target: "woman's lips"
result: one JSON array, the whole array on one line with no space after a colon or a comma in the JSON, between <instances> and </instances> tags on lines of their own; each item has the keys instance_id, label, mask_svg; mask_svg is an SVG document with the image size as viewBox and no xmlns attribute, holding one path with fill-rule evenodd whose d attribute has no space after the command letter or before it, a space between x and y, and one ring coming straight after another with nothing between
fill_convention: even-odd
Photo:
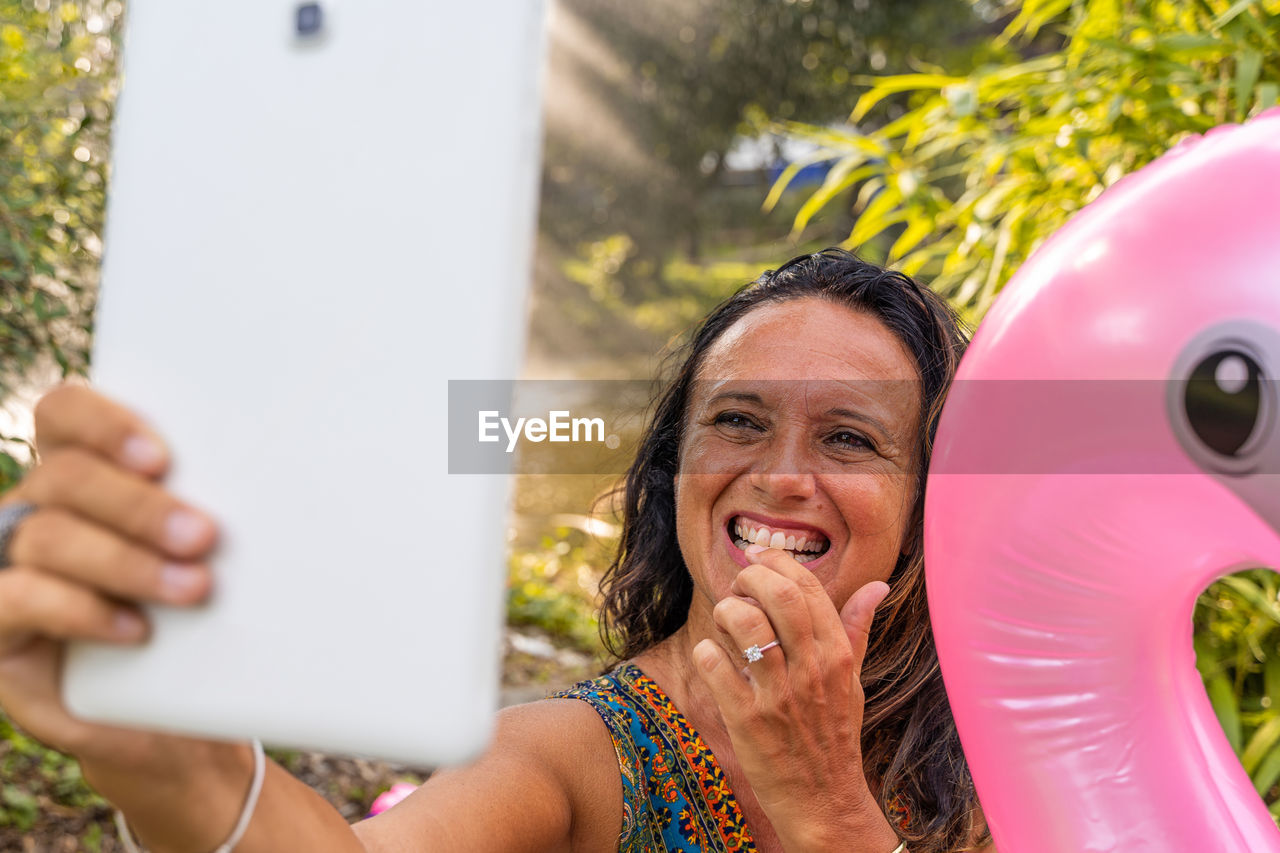
<instances>
[{"instance_id":1,"label":"woman's lips","mask_svg":"<svg viewBox=\"0 0 1280 853\"><path fill-rule=\"evenodd\" d=\"M767 521L747 514L739 514L730 518L726 524L726 530L736 548L743 549L752 544L790 552L797 561L804 564L817 559L830 548L830 539L825 533L815 528L781 523L772 519Z\"/></svg>"},{"instance_id":2,"label":"woman's lips","mask_svg":"<svg viewBox=\"0 0 1280 853\"><path fill-rule=\"evenodd\" d=\"M811 570L830 552L830 541L822 532L812 528L769 526L744 515L735 515L730 518L722 528L729 555L741 568L752 564L744 550L749 544L759 544L787 552L800 563ZM747 539L748 534L754 539Z\"/></svg>"}]
</instances>

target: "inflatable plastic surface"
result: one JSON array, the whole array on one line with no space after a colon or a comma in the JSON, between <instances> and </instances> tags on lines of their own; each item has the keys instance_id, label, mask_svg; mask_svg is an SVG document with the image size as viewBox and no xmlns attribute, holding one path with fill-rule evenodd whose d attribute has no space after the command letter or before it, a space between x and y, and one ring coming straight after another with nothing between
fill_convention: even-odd
<instances>
[{"instance_id":1,"label":"inflatable plastic surface","mask_svg":"<svg viewBox=\"0 0 1280 853\"><path fill-rule=\"evenodd\" d=\"M1041 248L1017 273L976 333L943 414L927 489L925 524L929 601L946 686L981 801L1000 853L1280 852L1280 833L1231 749L1212 711L1194 664L1191 631L1195 599L1213 579L1245 568L1280 565L1280 398L1280 110L1272 110L1241 126L1223 127L1183 144L1106 191Z\"/></svg>"}]
</instances>

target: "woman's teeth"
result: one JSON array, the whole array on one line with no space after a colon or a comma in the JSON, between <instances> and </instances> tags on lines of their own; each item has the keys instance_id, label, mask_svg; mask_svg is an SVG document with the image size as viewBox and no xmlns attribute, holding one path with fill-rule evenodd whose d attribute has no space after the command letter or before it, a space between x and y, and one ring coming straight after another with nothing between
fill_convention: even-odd
<instances>
[{"instance_id":1,"label":"woman's teeth","mask_svg":"<svg viewBox=\"0 0 1280 853\"><path fill-rule=\"evenodd\" d=\"M790 551L798 562L804 563L814 560L828 549L829 543L825 537L815 531L805 534L787 534L780 531L774 531L765 526L742 517L737 517L730 523L735 545L742 550L754 543L763 547Z\"/></svg>"}]
</instances>

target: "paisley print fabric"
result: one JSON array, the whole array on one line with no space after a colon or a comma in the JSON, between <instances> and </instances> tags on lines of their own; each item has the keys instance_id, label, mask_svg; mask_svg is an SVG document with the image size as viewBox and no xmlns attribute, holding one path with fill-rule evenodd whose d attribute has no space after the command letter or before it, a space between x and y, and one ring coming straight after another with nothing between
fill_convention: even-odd
<instances>
[{"instance_id":1,"label":"paisley print fabric","mask_svg":"<svg viewBox=\"0 0 1280 853\"><path fill-rule=\"evenodd\" d=\"M623 789L623 823L618 845L618 853L754 853L756 847L737 802L716 759L703 740L655 682L632 664L622 664L612 672L555 694L554 698L571 698L585 701L597 711L609 730L618 757Z\"/></svg>"}]
</instances>

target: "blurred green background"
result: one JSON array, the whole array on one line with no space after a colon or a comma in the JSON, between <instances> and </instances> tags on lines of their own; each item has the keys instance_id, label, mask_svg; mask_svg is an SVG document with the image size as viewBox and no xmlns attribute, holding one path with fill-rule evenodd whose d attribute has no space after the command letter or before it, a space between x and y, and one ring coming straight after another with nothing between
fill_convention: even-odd
<instances>
[{"instance_id":1,"label":"blurred green background","mask_svg":"<svg viewBox=\"0 0 1280 853\"><path fill-rule=\"evenodd\" d=\"M840 243L927 280L976 324L1019 264L1076 210L1186 136L1254 115L1280 99L1280 0L1025 0L558 0L551 7L541 204L526 376L541 378L653 378L697 317L763 270L797 253ZM0 489L12 484L29 461L30 404L44 388L87 369L124 4L115 0L0 0L0 405ZM518 479L510 528L508 682L512 697L531 696L593 671L602 654L594 616L597 579L610 557L616 530L607 476L527 475ZM1195 648L1211 702L1259 793L1280 812L1280 629L1276 574L1256 569L1216 582L1203 594L1195 614ZM74 763L44 750L0 719L0 850L116 850L106 806L83 786ZM313 756L277 755L354 819L388 781L413 771L323 762Z\"/></svg>"}]
</instances>

